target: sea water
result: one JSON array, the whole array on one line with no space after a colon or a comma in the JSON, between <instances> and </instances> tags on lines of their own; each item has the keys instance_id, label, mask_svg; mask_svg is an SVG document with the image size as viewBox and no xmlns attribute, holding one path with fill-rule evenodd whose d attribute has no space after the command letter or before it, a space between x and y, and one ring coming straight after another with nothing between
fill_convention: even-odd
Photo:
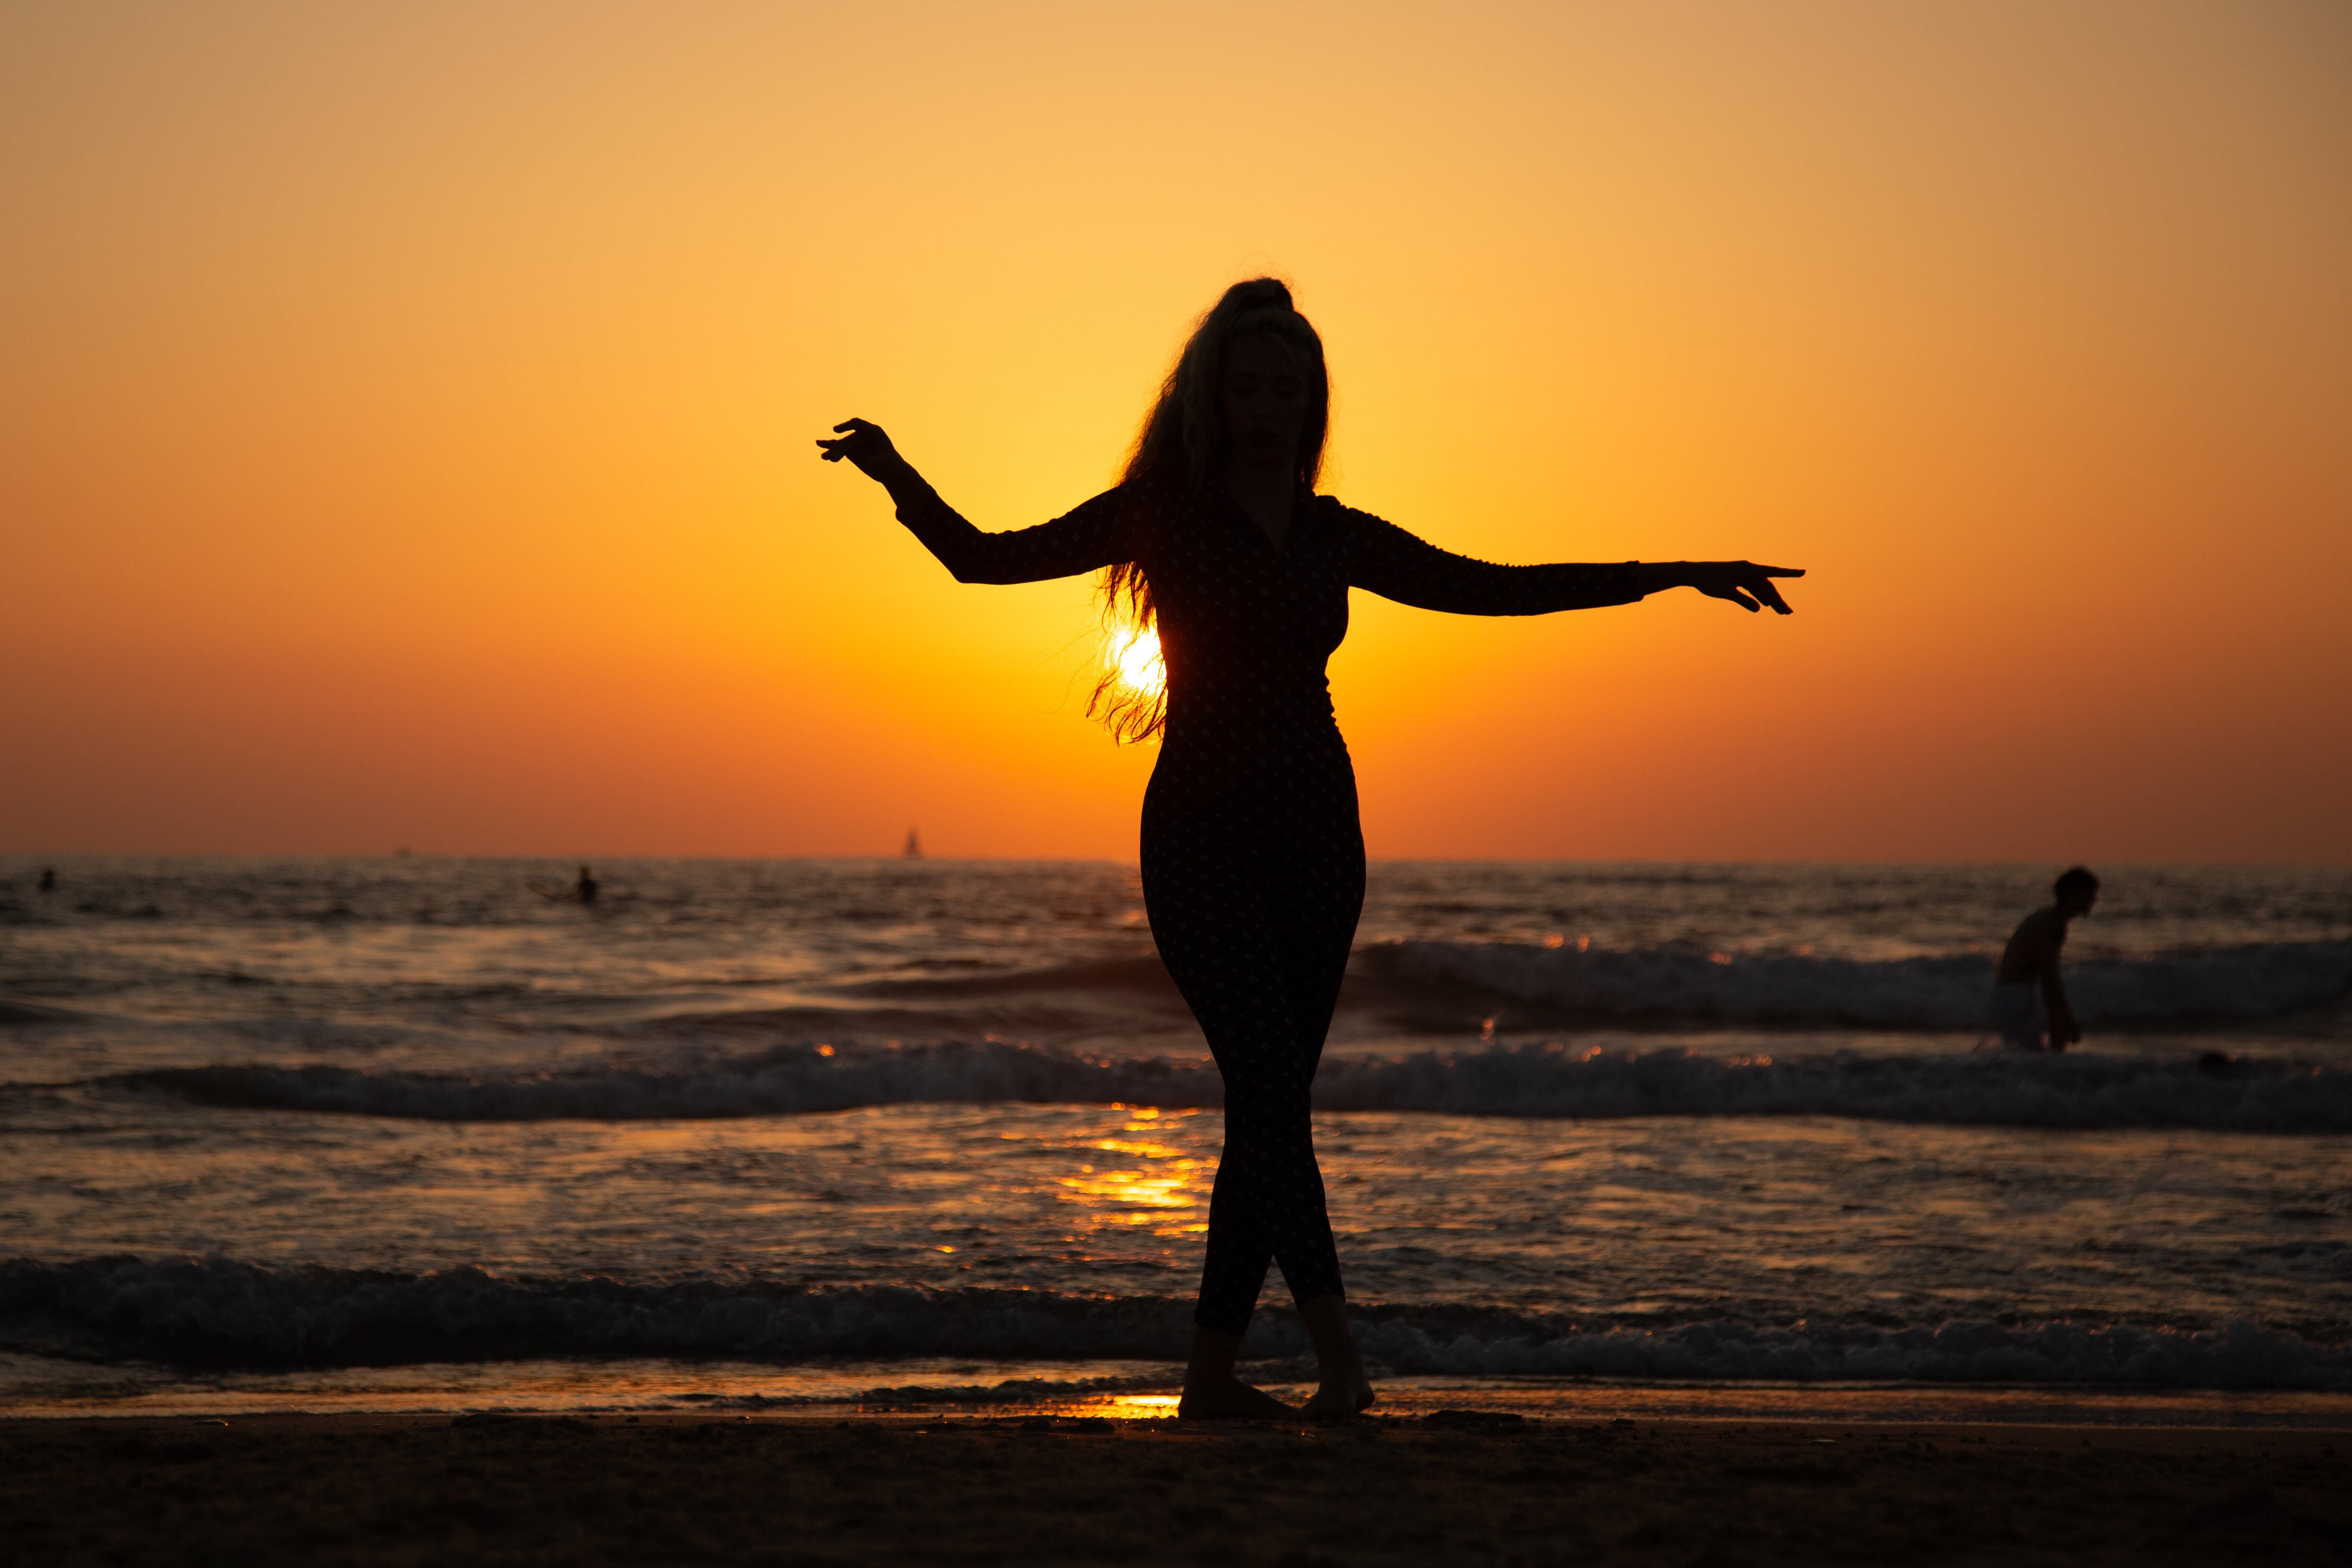
<instances>
[{"instance_id":1,"label":"sea water","mask_svg":"<svg viewBox=\"0 0 2352 1568\"><path fill-rule=\"evenodd\" d=\"M50 892L25 858L0 858L0 1411L1060 1405L1160 1411L1179 1374L1222 1131L1216 1072L1151 948L1135 868L1116 864L822 860L610 862L593 904L563 898L576 867L492 859L62 859ZM1318 1145L1360 1336L1391 1404L1475 1403L1708 1414L1787 1413L1859 1400L1878 1412L2148 1419L2335 1419L2352 1415L2352 874L2342 869L2116 868L2066 954L2085 1046L2059 1057L1999 1050L1986 1016L1994 956L2056 868L1379 863L1317 1093ZM1306 1342L1276 1275L1244 1353L1273 1385L1307 1376Z\"/></svg>"}]
</instances>

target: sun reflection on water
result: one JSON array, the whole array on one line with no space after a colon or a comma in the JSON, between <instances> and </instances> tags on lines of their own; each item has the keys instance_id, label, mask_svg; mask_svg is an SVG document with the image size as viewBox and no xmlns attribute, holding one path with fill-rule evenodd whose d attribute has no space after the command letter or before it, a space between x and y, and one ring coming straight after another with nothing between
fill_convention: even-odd
<instances>
[{"instance_id":1,"label":"sun reflection on water","mask_svg":"<svg viewBox=\"0 0 2352 1568\"><path fill-rule=\"evenodd\" d=\"M1146 1158L1165 1159L1177 1157L1181 1152L1165 1144L1129 1142L1115 1140L1103 1140L1089 1145L1094 1149L1108 1152L1129 1154Z\"/></svg>"},{"instance_id":2,"label":"sun reflection on water","mask_svg":"<svg viewBox=\"0 0 2352 1568\"><path fill-rule=\"evenodd\" d=\"M1090 1225L1149 1229L1151 1234L1172 1238L1202 1232L1212 1163L1188 1155L1182 1146L1151 1138L1097 1137L1070 1147L1145 1162L1141 1166L1080 1163L1074 1173L1056 1177L1064 1199L1086 1206ZM1163 1122L1160 1107L1119 1106L1128 1118L1119 1133L1163 1134L1192 1112L1176 1111L1171 1121Z\"/></svg>"},{"instance_id":3,"label":"sun reflection on water","mask_svg":"<svg viewBox=\"0 0 2352 1568\"><path fill-rule=\"evenodd\" d=\"M1082 1166L1078 1174L1060 1178L1060 1184L1069 1193L1100 1206L1099 1221L1134 1226L1161 1226L1176 1211L1190 1212L1197 1206L1197 1195L1193 1188L1196 1162L1175 1162L1177 1169L1162 1172L1134 1170L1098 1171Z\"/></svg>"}]
</instances>

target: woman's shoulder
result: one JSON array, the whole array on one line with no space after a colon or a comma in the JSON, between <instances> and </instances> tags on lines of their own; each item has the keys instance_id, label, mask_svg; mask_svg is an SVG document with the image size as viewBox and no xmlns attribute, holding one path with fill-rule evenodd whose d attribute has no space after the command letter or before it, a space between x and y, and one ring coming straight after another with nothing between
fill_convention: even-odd
<instances>
[{"instance_id":1,"label":"woman's shoulder","mask_svg":"<svg viewBox=\"0 0 2352 1568\"><path fill-rule=\"evenodd\" d=\"M1171 485L1154 478L1127 478L1082 503L1078 510L1112 510L1136 516L1160 516L1182 509L1189 500Z\"/></svg>"},{"instance_id":2,"label":"woman's shoulder","mask_svg":"<svg viewBox=\"0 0 2352 1568\"><path fill-rule=\"evenodd\" d=\"M1128 479L1087 500L1057 521L1080 525L1103 535L1105 547L1125 552L1122 558L1154 558L1170 532L1169 523L1181 515L1186 499L1166 485L1150 479Z\"/></svg>"},{"instance_id":3,"label":"woman's shoulder","mask_svg":"<svg viewBox=\"0 0 2352 1568\"><path fill-rule=\"evenodd\" d=\"M1140 481L1125 480L1097 493L1075 507L1064 517L1126 524L1164 510L1165 500L1153 487Z\"/></svg>"},{"instance_id":4,"label":"woman's shoulder","mask_svg":"<svg viewBox=\"0 0 2352 1568\"><path fill-rule=\"evenodd\" d=\"M1389 529L1394 526L1374 514L1348 505L1335 496L1319 492L1309 492L1307 499L1310 510L1328 525L1347 535L1352 536Z\"/></svg>"}]
</instances>

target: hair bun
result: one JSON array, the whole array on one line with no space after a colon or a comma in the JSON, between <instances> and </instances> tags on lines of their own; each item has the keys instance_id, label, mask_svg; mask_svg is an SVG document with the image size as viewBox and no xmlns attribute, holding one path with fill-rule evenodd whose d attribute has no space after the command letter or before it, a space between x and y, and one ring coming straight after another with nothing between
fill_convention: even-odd
<instances>
[{"instance_id":1,"label":"hair bun","mask_svg":"<svg viewBox=\"0 0 2352 1568\"><path fill-rule=\"evenodd\" d=\"M1247 308L1276 307L1295 311L1295 304L1287 286L1278 279L1261 277L1234 284L1227 291L1226 300Z\"/></svg>"}]
</instances>

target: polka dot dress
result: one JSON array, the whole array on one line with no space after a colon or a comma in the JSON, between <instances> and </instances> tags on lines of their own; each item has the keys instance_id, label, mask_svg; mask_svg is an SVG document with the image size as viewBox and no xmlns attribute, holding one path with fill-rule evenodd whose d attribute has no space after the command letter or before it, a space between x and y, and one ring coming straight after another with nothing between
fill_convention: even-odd
<instances>
[{"instance_id":1,"label":"polka dot dress","mask_svg":"<svg viewBox=\"0 0 2352 1568\"><path fill-rule=\"evenodd\" d=\"M1281 550L1218 487L1199 497L1134 484L1112 490L1038 528L985 535L929 493L899 508L899 517L961 582L1017 583L1069 575L1135 560L1150 581L1168 677L1167 728L1141 813L1140 863L1147 911L1160 954L1202 1029L1225 1082L1226 1142L1214 1184L1196 1321L1216 1331L1243 1333L1272 1261L1298 1301L1344 1294L1311 1132L1310 1089L1349 953L1364 891L1364 857L1352 764L1332 713L1324 666L1345 635L1350 586L1420 607L1466 614L1523 616L1637 600L1633 564L1496 566L1449 553L1329 498L1303 493Z\"/></svg>"}]
</instances>

